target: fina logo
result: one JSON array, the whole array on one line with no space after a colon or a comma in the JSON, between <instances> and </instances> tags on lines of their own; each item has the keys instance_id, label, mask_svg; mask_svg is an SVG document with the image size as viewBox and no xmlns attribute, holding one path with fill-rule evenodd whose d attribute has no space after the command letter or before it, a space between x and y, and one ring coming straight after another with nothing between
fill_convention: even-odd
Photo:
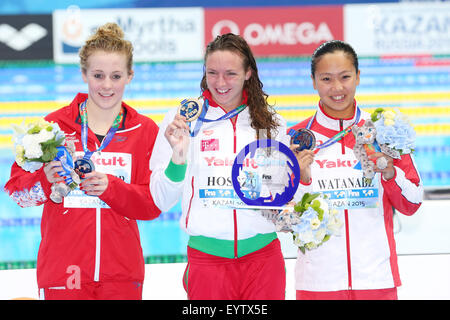
<instances>
[{"instance_id":1,"label":"fina logo","mask_svg":"<svg viewBox=\"0 0 450 320\"><path fill-rule=\"evenodd\" d=\"M11 48L17 51L22 51L41 39L47 35L47 30L41 26L35 23L31 23L26 26L21 29L22 30L17 30L13 27L7 24L0 24L0 42L4 43Z\"/></svg>"}]
</instances>

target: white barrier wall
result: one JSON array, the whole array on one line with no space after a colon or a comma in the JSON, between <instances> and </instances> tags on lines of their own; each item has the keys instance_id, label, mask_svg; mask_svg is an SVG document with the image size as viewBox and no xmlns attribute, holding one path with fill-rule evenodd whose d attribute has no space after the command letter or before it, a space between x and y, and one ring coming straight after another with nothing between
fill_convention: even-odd
<instances>
[{"instance_id":1,"label":"white barrier wall","mask_svg":"<svg viewBox=\"0 0 450 320\"><path fill-rule=\"evenodd\" d=\"M450 294L450 254L444 255L405 255L399 256L399 268L403 284L398 290L398 296L400 300L450 300ZM146 264L146 276L143 291L143 300L186 300L186 295L182 285L182 277L186 264L181 262L172 264ZM26 297L29 298L38 299L38 291L36 283L36 269L24 269L22 270L8 270L0 271L0 300L6 300ZM295 300L294 272L295 259L286 259L287 284L286 289L286 300Z\"/></svg>"},{"instance_id":2,"label":"white barrier wall","mask_svg":"<svg viewBox=\"0 0 450 320\"><path fill-rule=\"evenodd\" d=\"M421 206L415 214L411 216L406 216L396 211L394 219L394 233L396 240L397 253L400 255L417 255L440 254L450 254L450 200L425 200ZM282 243L282 247L284 256L289 258L296 257L296 248L292 243L290 234L280 234L279 236Z\"/></svg>"}]
</instances>

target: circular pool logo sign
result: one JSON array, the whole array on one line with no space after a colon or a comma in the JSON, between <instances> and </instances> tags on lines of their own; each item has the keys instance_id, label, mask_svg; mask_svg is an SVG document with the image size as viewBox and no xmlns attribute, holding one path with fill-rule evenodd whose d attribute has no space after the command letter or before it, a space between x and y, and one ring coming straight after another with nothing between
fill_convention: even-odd
<instances>
[{"instance_id":1,"label":"circular pool logo sign","mask_svg":"<svg viewBox=\"0 0 450 320\"><path fill-rule=\"evenodd\" d=\"M232 167L232 182L234 190L240 199L248 206L273 206L282 207L291 200L298 188L300 177L300 169L295 155L286 145L278 141L271 139L264 139L254 141L247 145L237 154ZM273 183L276 179L279 183Z\"/></svg>"}]
</instances>

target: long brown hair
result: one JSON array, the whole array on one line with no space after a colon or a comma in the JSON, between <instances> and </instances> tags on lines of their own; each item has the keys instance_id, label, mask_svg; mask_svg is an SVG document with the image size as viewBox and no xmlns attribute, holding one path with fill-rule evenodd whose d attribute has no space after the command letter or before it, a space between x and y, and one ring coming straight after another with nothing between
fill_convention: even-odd
<instances>
[{"instance_id":1,"label":"long brown hair","mask_svg":"<svg viewBox=\"0 0 450 320\"><path fill-rule=\"evenodd\" d=\"M204 60L206 62L208 55L216 51L230 51L239 54L243 59L243 66L245 71L251 70L251 77L245 81L243 89L247 92L248 96L247 103L251 119L251 125L257 132L258 140L260 131L270 139L272 135L272 131L276 131L279 124L275 116L276 112L267 100L268 96L263 90L263 84L259 78L256 62L252 52L248 44L241 36L230 33L217 36L217 37L207 45ZM204 67L203 77L200 85L202 91L207 90L206 71Z\"/></svg>"}]
</instances>

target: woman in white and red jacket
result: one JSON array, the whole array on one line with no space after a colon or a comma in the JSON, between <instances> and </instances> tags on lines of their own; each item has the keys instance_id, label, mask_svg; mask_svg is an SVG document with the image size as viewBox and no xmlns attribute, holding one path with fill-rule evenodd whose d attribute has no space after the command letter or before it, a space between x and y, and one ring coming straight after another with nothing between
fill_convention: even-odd
<instances>
[{"instance_id":1,"label":"woman in white and red jacket","mask_svg":"<svg viewBox=\"0 0 450 320\"><path fill-rule=\"evenodd\" d=\"M362 171L354 168L358 162L352 150L355 143L354 135L350 133L340 140L328 147L321 149L316 153L309 169L312 177L310 189L315 192L342 194L363 194L368 197L362 201L348 197L339 203L343 226L340 236L334 236L317 249L303 253L299 251L295 269L296 281L297 299L397 299L397 287L401 285L398 268L393 227L393 210L408 215L414 214L422 203L423 190L420 177L411 154L402 155L400 159L393 159L381 153L374 153L373 158L384 156L388 159L388 165L375 176L370 185L363 180ZM326 141L353 124L361 124L371 116L357 106L354 96L360 80L357 55L351 46L338 40L324 43L313 54L311 65L311 78L320 98L319 104L316 114L290 129L308 128L313 132L318 144Z\"/></svg>"},{"instance_id":2,"label":"woman in white and red jacket","mask_svg":"<svg viewBox=\"0 0 450 320\"><path fill-rule=\"evenodd\" d=\"M285 299L285 265L274 223L263 216L261 211L227 207L231 203L238 201L233 187L231 174L233 162L239 151L257 139L269 138L289 144L285 120L277 114L267 102L267 95L263 92L256 63L249 46L242 37L232 34L225 34L215 38L206 48L204 73L201 85L204 104L208 101L209 107L204 118L218 120L204 123L193 137L176 134L183 130L189 130L184 117L176 114L176 109L170 111L161 124L150 166L152 173L150 185L156 203L163 211L168 210L181 199L182 215L179 226L189 234L187 253L188 263L184 278L184 285L189 299L221 299L226 300ZM277 166L273 166L274 173L267 173L266 179L275 185L277 179L283 180ZM264 166L252 162L251 167L256 170ZM197 128L198 119L193 122L191 129ZM237 110L243 107L237 115Z\"/></svg>"},{"instance_id":3,"label":"woman in white and red jacket","mask_svg":"<svg viewBox=\"0 0 450 320\"><path fill-rule=\"evenodd\" d=\"M144 261L136 219L150 220L159 216L160 211L155 205L148 186L150 177L149 162L158 130L157 125L149 118L140 114L122 101L124 87L133 79L131 43L123 39L123 31L115 24L106 24L98 29L80 51L82 75L88 86L89 94L78 94L69 105L49 114L45 119L57 123L66 135L66 141L74 142L77 158L85 155L86 147L89 151L102 150L93 153L90 159L95 166L95 171L85 174L79 189L74 190L59 203L50 200L51 184L63 180L56 173L62 171L60 161L53 161L33 173L22 170L15 162L12 167L11 176L5 187L6 192L22 207L44 205L41 226L42 237L37 258L37 280L41 299L141 299L144 276ZM121 118L116 131L106 146L105 140L113 121L120 114ZM86 146L82 138L83 123L87 124L87 142ZM80 114L87 110L87 123Z\"/></svg>"}]
</instances>

